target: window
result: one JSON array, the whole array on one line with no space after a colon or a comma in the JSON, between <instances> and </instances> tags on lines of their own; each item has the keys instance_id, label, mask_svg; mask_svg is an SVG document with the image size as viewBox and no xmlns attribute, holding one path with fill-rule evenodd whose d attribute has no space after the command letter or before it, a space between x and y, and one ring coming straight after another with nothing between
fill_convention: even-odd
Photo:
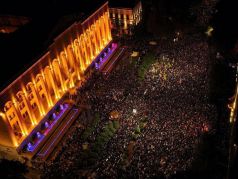
<instances>
[{"instance_id":1,"label":"window","mask_svg":"<svg viewBox=\"0 0 238 179\"><path fill-rule=\"evenodd\" d=\"M24 102L22 102L19 106L20 110L22 110L25 106Z\"/></svg>"},{"instance_id":2,"label":"window","mask_svg":"<svg viewBox=\"0 0 238 179\"><path fill-rule=\"evenodd\" d=\"M34 109L36 108L36 103L34 103L31 105L33 110Z\"/></svg>"},{"instance_id":3,"label":"window","mask_svg":"<svg viewBox=\"0 0 238 179\"><path fill-rule=\"evenodd\" d=\"M29 95L29 100L32 100L34 97L32 93Z\"/></svg>"},{"instance_id":4,"label":"window","mask_svg":"<svg viewBox=\"0 0 238 179\"><path fill-rule=\"evenodd\" d=\"M14 131L17 131L19 127L18 128L18 124L17 126L18 122L17 121L17 124L12 124L14 125L13 126Z\"/></svg>"},{"instance_id":5,"label":"window","mask_svg":"<svg viewBox=\"0 0 238 179\"><path fill-rule=\"evenodd\" d=\"M15 117L15 113L13 112L12 114L8 115L9 120L11 120Z\"/></svg>"},{"instance_id":6,"label":"window","mask_svg":"<svg viewBox=\"0 0 238 179\"><path fill-rule=\"evenodd\" d=\"M23 117L24 119L28 117L29 115L27 111L24 113L23 112Z\"/></svg>"},{"instance_id":7,"label":"window","mask_svg":"<svg viewBox=\"0 0 238 179\"><path fill-rule=\"evenodd\" d=\"M11 114L10 116L9 114L8 119L11 120L12 118Z\"/></svg>"},{"instance_id":8,"label":"window","mask_svg":"<svg viewBox=\"0 0 238 179\"><path fill-rule=\"evenodd\" d=\"M40 84L39 86L39 91L43 90L42 89L42 86Z\"/></svg>"},{"instance_id":9,"label":"window","mask_svg":"<svg viewBox=\"0 0 238 179\"><path fill-rule=\"evenodd\" d=\"M20 101L24 100L23 99L22 95L18 95L19 102Z\"/></svg>"},{"instance_id":10,"label":"window","mask_svg":"<svg viewBox=\"0 0 238 179\"><path fill-rule=\"evenodd\" d=\"M45 94L43 94L41 96L43 100L45 98Z\"/></svg>"}]
</instances>

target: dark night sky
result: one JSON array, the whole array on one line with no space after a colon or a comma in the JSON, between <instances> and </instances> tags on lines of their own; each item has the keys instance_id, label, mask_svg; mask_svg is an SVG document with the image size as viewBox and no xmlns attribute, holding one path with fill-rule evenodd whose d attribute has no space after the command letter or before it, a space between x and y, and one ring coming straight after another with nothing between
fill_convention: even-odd
<instances>
[{"instance_id":1,"label":"dark night sky","mask_svg":"<svg viewBox=\"0 0 238 179\"><path fill-rule=\"evenodd\" d=\"M216 38L223 48L228 49L232 48L236 42L238 38L238 26L237 24L238 20L237 1L235 0L221 0L218 4L217 6L218 12L215 16L212 22L213 26L214 24L215 34L215 38Z\"/></svg>"}]
</instances>

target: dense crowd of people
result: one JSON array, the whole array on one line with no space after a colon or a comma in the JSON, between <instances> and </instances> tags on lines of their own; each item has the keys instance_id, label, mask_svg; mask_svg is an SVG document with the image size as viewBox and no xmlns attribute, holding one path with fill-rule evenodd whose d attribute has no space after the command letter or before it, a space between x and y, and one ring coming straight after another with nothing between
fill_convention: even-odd
<instances>
[{"instance_id":1,"label":"dense crowd of people","mask_svg":"<svg viewBox=\"0 0 238 179\"><path fill-rule=\"evenodd\" d=\"M109 99L109 103L103 103L101 110L106 109L107 112L116 108L122 115L121 120L123 127L107 147L107 151L105 157L97 168L99 176L111 176L118 177L124 172L119 172L121 158L127 147L131 139L130 136L133 130L133 126L137 125L139 121L146 117L149 121L145 129L137 140L130 165L124 171L126 176L147 178L162 175L169 177L177 171L183 171L190 167L195 155L195 149L202 134L208 132L212 132L214 124L217 118L215 107L209 103L208 98L209 88L208 84L209 66L209 51L207 43L198 37L193 37L185 36L175 44L171 38L171 43L161 42L158 52L158 59L151 67L148 71L143 82L138 82L132 70L128 73L124 72L115 72L117 77L111 77L113 82L116 86L110 85L110 90L105 93L110 97L111 89L124 87L124 89L130 88L129 93L123 104L117 107ZM124 83L130 83L125 86L120 81L119 85L116 79L122 79L123 76L128 76ZM131 114L134 108L139 112L135 115ZM102 97L99 101L104 101ZM109 109L105 108L109 104Z\"/></svg>"},{"instance_id":2,"label":"dense crowd of people","mask_svg":"<svg viewBox=\"0 0 238 179\"><path fill-rule=\"evenodd\" d=\"M95 73L82 88L79 89L78 94L83 97L82 101L91 105L91 114L99 113L100 117L100 122L95 130L86 141L80 138L84 130L81 125L82 121L77 121L61 148L54 159L45 163L43 169L45 177L55 176L68 177L85 176L109 178L131 177L136 178L140 177L145 178L149 178L153 176L162 176L169 177L179 171L184 171L190 168L196 154L196 149L199 143L200 136L205 133L214 131L217 118L217 113L215 108L208 100L210 60L208 45L203 36L198 36L184 35L175 42L171 39L162 39L158 46L152 50L147 41L143 41L130 47L135 48L146 53L153 50L155 61L147 70L143 80L138 78L138 70L141 66L141 62L136 59L125 59L121 61L118 67L106 78L103 74ZM105 124L109 119L109 113L116 110L120 115L120 128L112 138L108 144L104 146L104 149L96 163L92 166L86 167L81 164L80 155L83 143L88 142L89 146L94 142L97 135L102 131ZM135 142L131 156L128 160L127 166L123 163L129 144L132 140L132 134L136 126L145 118L148 122ZM135 64L132 60L137 60Z\"/></svg>"},{"instance_id":3,"label":"dense crowd of people","mask_svg":"<svg viewBox=\"0 0 238 179\"><path fill-rule=\"evenodd\" d=\"M168 53L161 53L157 62L151 68L148 72L146 78L143 88L148 89L145 97L146 103L150 105L152 117L146 129L137 142L135 153L132 162L132 167L131 171L138 171L138 175L144 177L149 177L153 175L157 176L161 173L166 176L170 176L178 171L185 170L190 167L195 155L195 149L199 141L200 135L213 129L213 125L217 117L215 107L209 104L208 98L209 88L208 84L209 60L209 50L206 42L202 41L198 42L192 37L185 37L171 46L173 46Z\"/></svg>"}]
</instances>

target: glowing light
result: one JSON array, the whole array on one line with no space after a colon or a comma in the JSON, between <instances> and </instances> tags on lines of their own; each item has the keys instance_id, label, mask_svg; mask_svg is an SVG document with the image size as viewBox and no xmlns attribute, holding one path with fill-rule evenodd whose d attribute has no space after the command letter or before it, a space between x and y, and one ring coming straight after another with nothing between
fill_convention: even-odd
<instances>
[{"instance_id":1,"label":"glowing light","mask_svg":"<svg viewBox=\"0 0 238 179\"><path fill-rule=\"evenodd\" d=\"M60 108L62 111L64 108L64 107L61 103Z\"/></svg>"},{"instance_id":2,"label":"glowing light","mask_svg":"<svg viewBox=\"0 0 238 179\"><path fill-rule=\"evenodd\" d=\"M45 123L44 123L47 130L42 134L43 133L37 132L36 134L38 139L36 143L32 144L30 141L27 145L27 150L30 152L34 151L44 138L48 133L53 126L58 122L58 118L59 120L68 108L70 106L66 105L62 107L64 108L63 109L57 117L54 112L53 116L54 116L56 120L50 124L46 121Z\"/></svg>"},{"instance_id":3,"label":"glowing light","mask_svg":"<svg viewBox=\"0 0 238 179\"><path fill-rule=\"evenodd\" d=\"M56 119L56 117L57 117L55 113L53 113L53 118Z\"/></svg>"},{"instance_id":4,"label":"glowing light","mask_svg":"<svg viewBox=\"0 0 238 179\"><path fill-rule=\"evenodd\" d=\"M29 142L27 145L27 150L30 151L32 150L32 144Z\"/></svg>"},{"instance_id":5,"label":"glowing light","mask_svg":"<svg viewBox=\"0 0 238 179\"><path fill-rule=\"evenodd\" d=\"M1 112L0 111L0 116L3 118L5 118L5 114Z\"/></svg>"},{"instance_id":6,"label":"glowing light","mask_svg":"<svg viewBox=\"0 0 238 179\"><path fill-rule=\"evenodd\" d=\"M139 52L135 51L133 51L131 55L131 57L135 57L139 56Z\"/></svg>"},{"instance_id":7,"label":"glowing light","mask_svg":"<svg viewBox=\"0 0 238 179\"><path fill-rule=\"evenodd\" d=\"M50 146L46 149L47 150L43 152L45 153L40 153L37 155L41 156L45 156L49 150L51 147L52 149L52 147L55 143L60 135L61 135L64 130L68 125L74 118L77 113L78 109L74 109L74 112L70 119L67 121L66 125L64 125L64 126L57 135L51 143Z\"/></svg>"},{"instance_id":8,"label":"glowing light","mask_svg":"<svg viewBox=\"0 0 238 179\"><path fill-rule=\"evenodd\" d=\"M127 21L128 20L124 19L124 29L127 29ZM110 35L108 38L110 39Z\"/></svg>"},{"instance_id":9,"label":"glowing light","mask_svg":"<svg viewBox=\"0 0 238 179\"><path fill-rule=\"evenodd\" d=\"M208 28L206 32L204 32L208 35L206 36L212 36L212 33L214 29L212 28L214 27L208 26Z\"/></svg>"},{"instance_id":10,"label":"glowing light","mask_svg":"<svg viewBox=\"0 0 238 179\"><path fill-rule=\"evenodd\" d=\"M27 145L27 150L30 152L34 151L34 150L40 143L43 139L44 137L44 135L41 135L38 139L36 143L33 145L29 142Z\"/></svg>"},{"instance_id":11,"label":"glowing light","mask_svg":"<svg viewBox=\"0 0 238 179\"><path fill-rule=\"evenodd\" d=\"M33 120L31 123L34 127L36 124Z\"/></svg>"},{"instance_id":12,"label":"glowing light","mask_svg":"<svg viewBox=\"0 0 238 179\"><path fill-rule=\"evenodd\" d=\"M79 73L78 76L78 80L82 79L81 78Z\"/></svg>"},{"instance_id":13,"label":"glowing light","mask_svg":"<svg viewBox=\"0 0 238 179\"><path fill-rule=\"evenodd\" d=\"M149 44L152 45L157 45L157 42L155 41L150 41Z\"/></svg>"},{"instance_id":14,"label":"glowing light","mask_svg":"<svg viewBox=\"0 0 238 179\"><path fill-rule=\"evenodd\" d=\"M40 138L41 137L41 133L39 132L37 132L37 138Z\"/></svg>"},{"instance_id":15,"label":"glowing light","mask_svg":"<svg viewBox=\"0 0 238 179\"><path fill-rule=\"evenodd\" d=\"M95 61L95 68L97 69L101 69L104 65L105 63L113 52L117 47L117 44L113 43L112 44L112 49L108 48L109 49L107 54L105 53L103 53L104 58L100 57L99 63L96 63ZM97 59L96 60L97 62Z\"/></svg>"},{"instance_id":16,"label":"glowing light","mask_svg":"<svg viewBox=\"0 0 238 179\"><path fill-rule=\"evenodd\" d=\"M25 134L28 135L29 134L27 130L25 130Z\"/></svg>"},{"instance_id":17,"label":"glowing light","mask_svg":"<svg viewBox=\"0 0 238 179\"><path fill-rule=\"evenodd\" d=\"M49 123L47 122L45 122L45 127L48 128L49 127Z\"/></svg>"},{"instance_id":18,"label":"glowing light","mask_svg":"<svg viewBox=\"0 0 238 179\"><path fill-rule=\"evenodd\" d=\"M45 114L45 113L41 111L40 113L42 118Z\"/></svg>"},{"instance_id":19,"label":"glowing light","mask_svg":"<svg viewBox=\"0 0 238 179\"><path fill-rule=\"evenodd\" d=\"M236 112L235 114L237 107L237 102L238 88L238 84L237 84L235 96L234 101L230 104L228 104L228 108L232 109L231 110L230 115L230 123L232 123L236 121Z\"/></svg>"},{"instance_id":20,"label":"glowing light","mask_svg":"<svg viewBox=\"0 0 238 179\"><path fill-rule=\"evenodd\" d=\"M137 114L137 110L135 109L133 109L133 114Z\"/></svg>"}]
</instances>

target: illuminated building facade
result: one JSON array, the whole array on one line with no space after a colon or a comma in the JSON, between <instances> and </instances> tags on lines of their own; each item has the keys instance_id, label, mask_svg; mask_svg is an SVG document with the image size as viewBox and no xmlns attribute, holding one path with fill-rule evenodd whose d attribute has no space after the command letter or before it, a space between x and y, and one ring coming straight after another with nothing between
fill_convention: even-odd
<instances>
[{"instance_id":1,"label":"illuminated building facade","mask_svg":"<svg viewBox=\"0 0 238 179\"><path fill-rule=\"evenodd\" d=\"M74 23L58 36L50 46L45 54L28 69L4 89L0 93L0 147L5 147L17 149L26 138L36 129L43 119L71 88L75 87L79 87L81 82L85 77L88 70L92 66L94 62L107 47L110 46L112 38L109 17L108 3L105 3L91 15L82 21ZM40 138L41 135L39 131L35 134ZM46 122L44 127L48 127L48 123ZM63 105L60 105L60 108L65 109Z\"/></svg>"},{"instance_id":2,"label":"illuminated building facade","mask_svg":"<svg viewBox=\"0 0 238 179\"><path fill-rule=\"evenodd\" d=\"M141 1L135 3L122 5L123 6L118 7L118 4L111 4L109 10L110 14L110 18L111 22L112 30L113 35L118 35L127 34L131 35L132 31L131 31L134 26L138 25L142 18L142 6Z\"/></svg>"}]
</instances>

